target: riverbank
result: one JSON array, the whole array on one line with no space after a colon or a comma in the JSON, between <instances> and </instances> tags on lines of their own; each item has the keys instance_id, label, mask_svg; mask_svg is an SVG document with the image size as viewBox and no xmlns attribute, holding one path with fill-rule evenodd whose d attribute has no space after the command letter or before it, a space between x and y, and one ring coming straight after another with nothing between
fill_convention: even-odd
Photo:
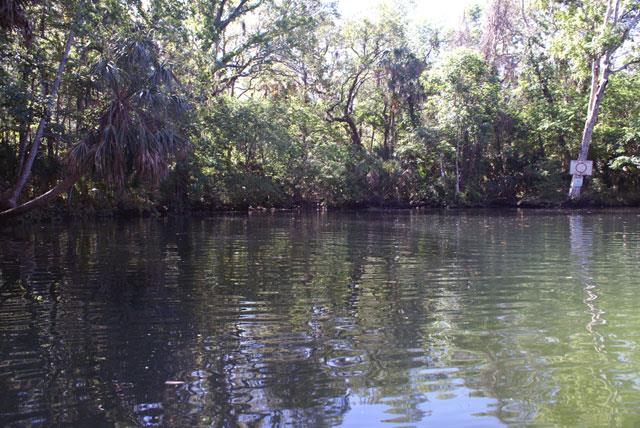
<instances>
[{"instance_id":1,"label":"riverbank","mask_svg":"<svg viewBox=\"0 0 640 428\"><path fill-rule=\"evenodd\" d=\"M578 201L562 201L539 198L529 198L515 202L495 201L485 204L460 202L447 204L418 204L400 203L390 204L354 203L337 206L328 206L321 204L309 204L265 207L261 206L236 207L230 206L211 207L195 206L178 210L162 205L149 204L141 205L131 204L98 209L90 205L70 207L66 204L61 202L40 210L30 212L22 216L0 222L0 227L15 224L43 223L59 221L68 221L102 219L117 219L161 217L175 217L186 216L199 218L224 214L271 214L285 212L358 212L429 211L526 209L531 210L574 210L595 209L640 208L640 200L604 198L596 198L587 196Z\"/></svg>"}]
</instances>

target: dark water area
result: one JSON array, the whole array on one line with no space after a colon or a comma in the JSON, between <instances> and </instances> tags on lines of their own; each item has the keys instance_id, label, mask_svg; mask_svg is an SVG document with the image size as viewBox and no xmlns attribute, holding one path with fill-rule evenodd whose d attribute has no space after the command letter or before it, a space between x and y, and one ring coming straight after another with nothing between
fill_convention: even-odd
<instances>
[{"instance_id":1,"label":"dark water area","mask_svg":"<svg viewBox=\"0 0 640 428\"><path fill-rule=\"evenodd\" d=\"M337 214L227 216L205 219L163 219L23 227L0 234L0 426L305 426L447 426L640 426L640 211L550 212L512 210L503 212L422 213L408 212Z\"/></svg>"}]
</instances>

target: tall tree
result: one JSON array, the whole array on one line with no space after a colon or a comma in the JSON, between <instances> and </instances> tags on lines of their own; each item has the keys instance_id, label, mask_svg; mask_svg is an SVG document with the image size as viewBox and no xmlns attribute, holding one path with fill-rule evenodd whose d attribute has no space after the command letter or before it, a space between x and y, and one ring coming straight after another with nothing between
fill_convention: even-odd
<instances>
[{"instance_id":1,"label":"tall tree","mask_svg":"<svg viewBox=\"0 0 640 428\"><path fill-rule=\"evenodd\" d=\"M373 73L380 65L383 58L390 50L390 37L371 22L365 21L360 23L351 22L346 26L343 36L335 40L336 44L330 60L334 69L326 83L328 92L331 96L326 109L326 120L331 122L344 124L352 144L357 147L362 146L362 135L355 113L357 98L364 84L373 77Z\"/></svg>"},{"instance_id":2,"label":"tall tree","mask_svg":"<svg viewBox=\"0 0 640 428\"><path fill-rule=\"evenodd\" d=\"M438 109L438 127L446 146L452 147L454 156L455 180L455 196L459 197L465 186L478 177L481 155L496 117L499 89L497 76L478 51L461 48L450 54L440 66L434 79L438 94L433 100Z\"/></svg>"},{"instance_id":3,"label":"tall tree","mask_svg":"<svg viewBox=\"0 0 640 428\"><path fill-rule=\"evenodd\" d=\"M633 39L635 30L640 22L640 1L634 0L608 0L605 5L597 0L571 3L569 7L575 15L565 24L573 26L572 32L577 30L578 37L591 38L590 44L581 39L581 46L585 48L591 71L591 79L586 118L584 124L578 155L578 160L587 160L594 129L606 88L612 75L627 68L633 64L640 62L639 57L623 58L615 57L627 46L627 42ZM568 196L572 201L580 198L583 180L580 175L573 175ZM589 37L585 33L596 30L596 37Z\"/></svg>"},{"instance_id":4,"label":"tall tree","mask_svg":"<svg viewBox=\"0 0 640 428\"><path fill-rule=\"evenodd\" d=\"M33 164L37 155L45 129L51 117L52 112L57 101L58 91L69 56L70 51L75 37L75 26L79 24L80 14L78 9L73 20L69 24L69 28L55 77L51 85L51 89L48 97L27 157L22 165L18 178L14 186L0 201L0 209L15 208L18 200L31 174Z\"/></svg>"},{"instance_id":5,"label":"tall tree","mask_svg":"<svg viewBox=\"0 0 640 428\"><path fill-rule=\"evenodd\" d=\"M92 176L120 189L131 181L149 180L157 183L166 172L170 162L178 151L184 149L186 142L179 129L179 119L188 107L177 91L177 81L167 63L162 60L158 47L143 29L139 29L133 37L115 36L93 67L96 83L95 89L103 96L99 98L99 110L94 127L72 149L67 157L68 175L50 191L26 203L0 213L0 219L14 216L47 204L60 193L68 189L83 175Z\"/></svg>"}]
</instances>

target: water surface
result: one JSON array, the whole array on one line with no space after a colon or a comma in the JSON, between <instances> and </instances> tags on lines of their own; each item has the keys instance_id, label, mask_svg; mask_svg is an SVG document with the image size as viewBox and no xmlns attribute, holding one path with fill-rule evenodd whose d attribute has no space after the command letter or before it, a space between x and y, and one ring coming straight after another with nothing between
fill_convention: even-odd
<instances>
[{"instance_id":1,"label":"water surface","mask_svg":"<svg viewBox=\"0 0 640 428\"><path fill-rule=\"evenodd\" d=\"M26 227L0 234L0 425L189 426L479 426L640 426L640 211L545 213L533 211L483 212L452 213L391 212L387 213L233 216L204 219L165 219Z\"/></svg>"}]
</instances>

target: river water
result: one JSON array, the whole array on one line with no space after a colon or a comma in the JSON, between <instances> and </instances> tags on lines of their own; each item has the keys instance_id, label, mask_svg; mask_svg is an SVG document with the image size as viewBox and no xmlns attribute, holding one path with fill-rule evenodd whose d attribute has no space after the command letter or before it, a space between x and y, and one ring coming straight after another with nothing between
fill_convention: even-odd
<instances>
[{"instance_id":1,"label":"river water","mask_svg":"<svg viewBox=\"0 0 640 428\"><path fill-rule=\"evenodd\" d=\"M552 212L508 211L275 214L189 219L161 219L33 226L6 230L0 236L0 425L132 426L390 426L482 427L535 425L640 427L640 211Z\"/></svg>"}]
</instances>

